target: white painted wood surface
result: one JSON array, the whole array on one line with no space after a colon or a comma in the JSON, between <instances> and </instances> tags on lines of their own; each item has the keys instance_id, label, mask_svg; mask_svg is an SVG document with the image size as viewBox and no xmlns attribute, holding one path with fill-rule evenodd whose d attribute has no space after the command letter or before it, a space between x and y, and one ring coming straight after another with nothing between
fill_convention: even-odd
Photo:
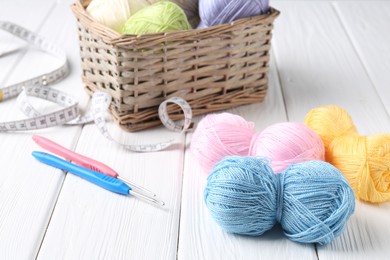
<instances>
[{"instance_id":1,"label":"white painted wood surface","mask_svg":"<svg viewBox=\"0 0 390 260\"><path fill-rule=\"evenodd\" d=\"M115 169L122 175L156 192L167 204L166 209L159 209L143 201L110 193L69 174L65 176L62 172L40 164L29 155L34 150L43 150L31 141L32 132L0 134L1 157L0 184L0 259L236 259L387 259L390 252L390 203L374 205L357 202L357 208L344 233L330 245L322 247L295 243L285 238L279 226L258 239L228 234L222 231L211 218L203 201L203 189L206 177L194 160L188 148L191 140L191 134L181 135L159 127L133 134L125 133L110 122L109 127L116 139L126 143L148 143L173 138L177 144L174 148L158 153L137 154L126 151L102 137L93 125L70 127L58 127L34 132L50 138L73 150L102 161ZM390 1L317 1L270 1L282 13L275 23L271 62L269 91L265 102L228 110L256 123L256 129L260 130L273 123L284 121L301 121L310 109L321 105L336 104L348 110L362 134L390 132L390 76L390 33ZM53 86L71 94L79 100L81 108L86 108L89 100L82 87L75 20L69 8L72 0L50 1L0 0L0 20L9 20L37 32L62 46L66 51L71 67L71 73L67 79ZM0 31L0 53L15 46L25 48L14 54L0 57L0 81L2 86L42 73L56 64L56 60L24 45L24 43ZM24 118L17 109L15 100L0 103L0 122Z\"/></svg>"},{"instance_id":2,"label":"white painted wood surface","mask_svg":"<svg viewBox=\"0 0 390 260\"><path fill-rule=\"evenodd\" d=\"M0 164L2 168L0 172L0 259L31 259L35 257L42 241L65 176L61 172L37 163L30 154L38 147L31 140L31 133L1 133L0 138L0 145L1 149ZM50 1L40 1L36 3L28 1L0 1L0 19L14 22L36 32L40 32L47 38L62 45L73 62L73 75L81 74L76 61L77 51L77 44L74 37L69 37L68 33L75 30L71 28L64 34L62 29L74 26L63 22L71 17L66 16L65 10L61 10L60 23L54 24L47 23L54 20L50 14L56 7L57 3ZM29 49L25 54L22 52L0 58L0 77L1 85L11 84L43 73L57 65L58 61L33 49ZM37 132L55 140L63 140L64 146L71 148L75 146L82 127L64 127L47 130L42 130ZM74 93L81 103L82 108L86 104L87 98L80 87L80 80L72 76L54 86L55 88L62 89L69 93ZM8 121L25 118L17 108L15 100L0 103L1 108L0 121ZM26 46L23 42L15 39L2 32L0 38L2 48L9 46L14 42L20 46Z\"/></svg>"},{"instance_id":3,"label":"white painted wood surface","mask_svg":"<svg viewBox=\"0 0 390 260\"><path fill-rule=\"evenodd\" d=\"M359 1L334 3L320 2L278 2L276 7L282 10L284 16L277 21L274 42L274 48L277 58L278 70L284 95L287 113L290 120L302 120L309 110L320 105L334 104L344 107L351 115L360 133L369 134L389 132L390 128L390 119L384 105L385 100L389 100L390 96L388 91L390 82L387 73L377 73L370 75L367 71L378 71L389 60L390 56L388 52L377 53L384 42L382 37L375 37L375 35L386 34L387 28L375 26L379 19L382 23L390 25L390 18L387 11L390 6L388 2ZM390 247L390 224L384 220L390 215L389 202L378 205L371 205L357 201L355 214L351 218L344 233L331 244L323 247L318 246L318 259L388 259ZM371 28L373 37L362 35L361 30ZM362 45L368 42L373 46L366 51ZM377 57L374 62L372 55ZM363 12L369 10L369 15ZM360 57L363 52L366 57Z\"/></svg>"}]
</instances>

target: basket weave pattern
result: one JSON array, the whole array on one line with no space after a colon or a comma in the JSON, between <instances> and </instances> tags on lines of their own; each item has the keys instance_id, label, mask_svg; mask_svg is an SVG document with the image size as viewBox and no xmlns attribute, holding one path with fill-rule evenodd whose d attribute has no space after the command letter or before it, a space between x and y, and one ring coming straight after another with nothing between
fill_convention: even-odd
<instances>
[{"instance_id":1,"label":"basket weave pattern","mask_svg":"<svg viewBox=\"0 0 390 260\"><path fill-rule=\"evenodd\" d=\"M110 29L94 21L85 11L86 2L76 0L76 3L72 5L72 9L77 19L81 61L83 74L82 78L88 92L100 90L110 93L114 99L110 108L115 120L121 127L129 131L136 131L160 124L158 117L158 105L170 97L177 96L184 98L192 107L194 115L204 114L213 111L223 110L232 107L262 101L266 95L268 83L269 53L274 19L279 15L278 11L271 8L270 14L238 20L230 24L221 25L199 30L191 30L143 35L121 35ZM179 107L172 105L167 108L173 120L182 118Z\"/></svg>"}]
</instances>

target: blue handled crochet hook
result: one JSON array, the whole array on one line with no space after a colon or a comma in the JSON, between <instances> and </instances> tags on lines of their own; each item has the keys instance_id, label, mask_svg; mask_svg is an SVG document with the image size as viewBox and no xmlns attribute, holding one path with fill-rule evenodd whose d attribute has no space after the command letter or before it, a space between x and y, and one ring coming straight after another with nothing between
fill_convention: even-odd
<instances>
[{"instance_id":1,"label":"blue handled crochet hook","mask_svg":"<svg viewBox=\"0 0 390 260\"><path fill-rule=\"evenodd\" d=\"M41 162L59 169L70 172L107 190L124 195L132 195L139 198L146 200L160 206L164 206L165 203L152 197L147 196L134 191L128 185L122 181L116 178L94 171L88 169L72 163L50 154L43 152L33 151L32 155Z\"/></svg>"},{"instance_id":2,"label":"blue handled crochet hook","mask_svg":"<svg viewBox=\"0 0 390 260\"><path fill-rule=\"evenodd\" d=\"M134 189L136 189L143 193L151 196L156 197L156 194L128 180L123 178L114 170L108 166L100 162L93 159L80 154L74 152L42 136L37 135L33 135L32 138L38 145L50 152L65 158L65 159L85 168L102 173L121 180L126 183Z\"/></svg>"}]
</instances>

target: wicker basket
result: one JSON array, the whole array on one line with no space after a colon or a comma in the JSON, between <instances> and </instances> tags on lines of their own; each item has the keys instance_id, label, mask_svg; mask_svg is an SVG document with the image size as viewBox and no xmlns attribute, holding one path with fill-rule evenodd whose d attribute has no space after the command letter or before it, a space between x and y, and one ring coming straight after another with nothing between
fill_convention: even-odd
<instances>
[{"instance_id":1,"label":"wicker basket","mask_svg":"<svg viewBox=\"0 0 390 260\"><path fill-rule=\"evenodd\" d=\"M157 125L161 123L158 117L158 104L175 95L183 98L192 106L194 116L241 105L262 101L266 95L268 83L269 53L274 19L279 15L279 11L271 8L269 14L238 20L232 23L201 29L143 35L122 35L96 22L86 13L85 8L90 1L77 0L71 7L78 21L78 27L81 61L83 73L82 79L89 93L98 90L109 92L113 97L111 111L116 122L123 128L129 131L135 131ZM167 109L173 121L182 118L180 108L173 104Z\"/></svg>"}]
</instances>

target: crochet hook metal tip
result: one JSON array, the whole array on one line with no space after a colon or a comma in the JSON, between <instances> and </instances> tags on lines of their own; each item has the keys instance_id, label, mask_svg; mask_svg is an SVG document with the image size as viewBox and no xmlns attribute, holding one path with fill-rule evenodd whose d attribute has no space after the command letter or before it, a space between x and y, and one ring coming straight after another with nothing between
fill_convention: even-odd
<instances>
[{"instance_id":1,"label":"crochet hook metal tip","mask_svg":"<svg viewBox=\"0 0 390 260\"><path fill-rule=\"evenodd\" d=\"M131 190L130 189L129 194L139 198L150 202L156 205L160 206L164 206L165 204L164 202L153 197L150 197L140 193L133 191L135 190Z\"/></svg>"},{"instance_id":2,"label":"crochet hook metal tip","mask_svg":"<svg viewBox=\"0 0 390 260\"><path fill-rule=\"evenodd\" d=\"M128 184L134 189L134 188L143 193L146 195L146 194L152 197L156 197L156 194L153 192L136 184L135 183L124 178L118 175L117 178L118 179Z\"/></svg>"}]
</instances>

